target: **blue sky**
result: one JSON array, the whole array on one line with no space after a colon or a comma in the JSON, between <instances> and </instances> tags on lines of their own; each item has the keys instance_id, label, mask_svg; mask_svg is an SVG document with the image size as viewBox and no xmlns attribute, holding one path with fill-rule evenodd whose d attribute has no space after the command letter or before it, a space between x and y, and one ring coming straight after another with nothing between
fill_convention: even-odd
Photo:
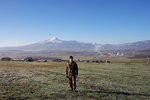
<instances>
[{"instance_id":1,"label":"blue sky","mask_svg":"<svg viewBox=\"0 0 150 100\"><path fill-rule=\"evenodd\" d=\"M86 42L95 42L104 44L107 43L113 44L117 44L136 41L146 40L150 40L150 0L0 0L0 47L7 46L11 46L24 45L44 40L54 37L57 37L63 40L76 40Z\"/></svg>"}]
</instances>

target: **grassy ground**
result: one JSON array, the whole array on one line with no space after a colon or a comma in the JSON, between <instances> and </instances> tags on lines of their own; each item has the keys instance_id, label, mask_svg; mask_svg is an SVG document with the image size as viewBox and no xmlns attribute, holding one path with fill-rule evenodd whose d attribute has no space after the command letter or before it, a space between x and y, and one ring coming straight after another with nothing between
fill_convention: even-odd
<instances>
[{"instance_id":1,"label":"grassy ground","mask_svg":"<svg viewBox=\"0 0 150 100\"><path fill-rule=\"evenodd\" d=\"M52 99L69 100L121 100L150 100L150 66L145 64L141 64L135 63L134 64L128 63L105 64L91 63L78 63L79 69L79 75L77 81L77 88L78 92L73 94L70 90L68 80L65 76L65 69L66 63L59 63L49 62L45 63L37 62L30 63L24 62L0 62L0 100L18 100L22 99L23 100L48 100Z\"/></svg>"}]
</instances>

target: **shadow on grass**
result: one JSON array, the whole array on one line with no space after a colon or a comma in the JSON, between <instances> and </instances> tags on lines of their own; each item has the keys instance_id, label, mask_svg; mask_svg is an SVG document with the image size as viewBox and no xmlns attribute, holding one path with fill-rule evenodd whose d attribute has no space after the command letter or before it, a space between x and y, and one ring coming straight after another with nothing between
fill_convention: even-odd
<instances>
[{"instance_id":1,"label":"shadow on grass","mask_svg":"<svg viewBox=\"0 0 150 100\"><path fill-rule=\"evenodd\" d=\"M65 91L61 91L57 93L50 94L49 96L43 96L45 95L30 97L31 96L27 97L2 97L1 99L13 100L20 99L26 100L30 99L29 100L37 98L41 100L46 100L55 99L59 99L63 100L68 99L72 99L70 100L80 98L80 99L82 98L86 98L84 97L91 99L89 98L97 99L105 97L111 98L112 96L116 98L116 100L118 100L123 97L127 98L128 96L133 97L131 96L136 97L150 98L150 94L139 93L135 93L121 92L105 91L106 90L102 91L98 91L86 90L80 90L77 92ZM92 94L93 95L88 95L88 94Z\"/></svg>"},{"instance_id":2,"label":"shadow on grass","mask_svg":"<svg viewBox=\"0 0 150 100\"><path fill-rule=\"evenodd\" d=\"M139 93L135 93L123 92L118 92L108 91L102 90L104 91L96 91L86 90L81 92L88 93L99 93L97 94L102 93L114 95L119 95L132 96L146 96L150 97L150 94Z\"/></svg>"}]
</instances>

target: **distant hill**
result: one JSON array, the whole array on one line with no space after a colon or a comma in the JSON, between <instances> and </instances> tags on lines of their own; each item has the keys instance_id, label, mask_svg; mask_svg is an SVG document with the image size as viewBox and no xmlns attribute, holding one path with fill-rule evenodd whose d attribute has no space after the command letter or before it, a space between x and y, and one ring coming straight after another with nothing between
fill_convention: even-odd
<instances>
[{"instance_id":1,"label":"distant hill","mask_svg":"<svg viewBox=\"0 0 150 100\"><path fill-rule=\"evenodd\" d=\"M28 51L92 51L109 50L143 50L150 49L150 40L142 41L135 42L131 43L120 44L116 45L112 44L107 44L89 43L81 42L74 40L67 41L59 39L56 37L54 37L54 38L40 42L34 43L35 44L30 44L25 46L11 47L6 47L0 48L0 50L4 51L5 50L11 50L15 51L13 50Z\"/></svg>"},{"instance_id":2,"label":"distant hill","mask_svg":"<svg viewBox=\"0 0 150 100\"><path fill-rule=\"evenodd\" d=\"M101 50L145 50L150 49L150 40L145 40L147 41L140 41L131 43L117 44L119 45L107 44L103 45L98 49Z\"/></svg>"}]
</instances>

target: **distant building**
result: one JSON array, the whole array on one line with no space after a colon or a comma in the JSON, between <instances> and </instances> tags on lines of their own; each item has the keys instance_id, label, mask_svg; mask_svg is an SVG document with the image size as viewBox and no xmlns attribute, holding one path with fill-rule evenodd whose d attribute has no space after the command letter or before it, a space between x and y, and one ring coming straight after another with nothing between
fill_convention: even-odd
<instances>
[{"instance_id":1,"label":"distant building","mask_svg":"<svg viewBox=\"0 0 150 100\"><path fill-rule=\"evenodd\" d=\"M39 59L41 60L36 60L39 62L47 62L47 59Z\"/></svg>"}]
</instances>

